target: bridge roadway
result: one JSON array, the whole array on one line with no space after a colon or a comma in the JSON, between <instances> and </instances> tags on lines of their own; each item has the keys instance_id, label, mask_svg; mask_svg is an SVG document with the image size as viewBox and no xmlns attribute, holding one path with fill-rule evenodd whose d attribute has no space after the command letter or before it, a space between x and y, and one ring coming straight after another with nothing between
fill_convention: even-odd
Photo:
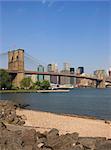
<instances>
[{"instance_id":1,"label":"bridge roadway","mask_svg":"<svg viewBox=\"0 0 111 150\"><path fill-rule=\"evenodd\" d=\"M73 74L65 74L61 73L49 72L42 72L32 71L24 70L24 72L22 71L12 70L14 71L10 70L7 70L7 72L14 74L12 73L16 74L19 73L23 73L29 75L46 75L59 76L69 77L82 78L86 79L95 80L100 82L103 80L101 79L92 77L84 76Z\"/></svg>"},{"instance_id":2,"label":"bridge roadway","mask_svg":"<svg viewBox=\"0 0 111 150\"><path fill-rule=\"evenodd\" d=\"M58 73L54 72L42 72L32 71L26 70L22 71L12 70L5 69L6 71L12 74L23 73L27 75L48 75L57 76L72 77L86 79L92 80L100 82L104 80L102 79L101 79L94 77L83 76L74 74L66 74L60 73L56 72ZM105 82L111 83L111 78L109 79L110 78L106 78Z\"/></svg>"}]
</instances>

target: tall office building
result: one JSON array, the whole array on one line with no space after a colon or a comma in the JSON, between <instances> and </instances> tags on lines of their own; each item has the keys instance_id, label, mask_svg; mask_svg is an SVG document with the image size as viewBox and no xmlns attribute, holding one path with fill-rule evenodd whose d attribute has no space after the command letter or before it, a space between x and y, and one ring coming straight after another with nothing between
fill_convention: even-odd
<instances>
[{"instance_id":1,"label":"tall office building","mask_svg":"<svg viewBox=\"0 0 111 150\"><path fill-rule=\"evenodd\" d=\"M50 75L44 75L44 80L46 80L50 82ZM47 72L47 68L48 67L44 68L44 72Z\"/></svg>"},{"instance_id":2,"label":"tall office building","mask_svg":"<svg viewBox=\"0 0 111 150\"><path fill-rule=\"evenodd\" d=\"M78 67L76 71L76 73L80 75L80 74L84 73L84 67Z\"/></svg>"},{"instance_id":3,"label":"tall office building","mask_svg":"<svg viewBox=\"0 0 111 150\"><path fill-rule=\"evenodd\" d=\"M75 84L75 78L74 77L70 77L70 84L74 86ZM70 68L70 74L74 74L75 73L75 69L74 68Z\"/></svg>"},{"instance_id":4,"label":"tall office building","mask_svg":"<svg viewBox=\"0 0 111 150\"><path fill-rule=\"evenodd\" d=\"M63 70L59 71L63 74L70 74L70 64L65 62L63 65ZM70 77L67 77L61 76L60 80L60 84L64 85L65 84L70 84Z\"/></svg>"},{"instance_id":5,"label":"tall office building","mask_svg":"<svg viewBox=\"0 0 111 150\"><path fill-rule=\"evenodd\" d=\"M56 72L54 73L58 72L58 68L57 64L48 64L47 69L48 72L53 72L51 73ZM57 84L58 80L57 82L57 76L55 76L51 75L50 78L50 82L56 84Z\"/></svg>"},{"instance_id":6,"label":"tall office building","mask_svg":"<svg viewBox=\"0 0 111 150\"><path fill-rule=\"evenodd\" d=\"M58 68L57 64L48 64L47 69L48 72L58 72Z\"/></svg>"},{"instance_id":7,"label":"tall office building","mask_svg":"<svg viewBox=\"0 0 111 150\"><path fill-rule=\"evenodd\" d=\"M110 66L108 73L109 71L109 75L111 78L111 68Z\"/></svg>"},{"instance_id":8,"label":"tall office building","mask_svg":"<svg viewBox=\"0 0 111 150\"><path fill-rule=\"evenodd\" d=\"M70 77L66 77L62 76L60 78L60 84L62 85L66 84L70 84ZM70 71L68 70L61 70L60 73L65 74L70 74Z\"/></svg>"},{"instance_id":9,"label":"tall office building","mask_svg":"<svg viewBox=\"0 0 111 150\"><path fill-rule=\"evenodd\" d=\"M106 71L104 70L96 70L95 72L94 70L94 74L97 78L104 79L102 78L106 77Z\"/></svg>"},{"instance_id":10,"label":"tall office building","mask_svg":"<svg viewBox=\"0 0 111 150\"><path fill-rule=\"evenodd\" d=\"M44 67L45 66L39 65L37 69L38 72L44 72ZM44 79L44 75L37 75L37 80L39 81L43 81Z\"/></svg>"},{"instance_id":11,"label":"tall office building","mask_svg":"<svg viewBox=\"0 0 111 150\"><path fill-rule=\"evenodd\" d=\"M37 80L37 75L31 75L31 79L34 84Z\"/></svg>"},{"instance_id":12,"label":"tall office building","mask_svg":"<svg viewBox=\"0 0 111 150\"><path fill-rule=\"evenodd\" d=\"M83 74L84 72L84 67L78 67L76 71L76 74L79 75ZM82 79L78 78L76 78L76 86L79 87Z\"/></svg>"},{"instance_id":13,"label":"tall office building","mask_svg":"<svg viewBox=\"0 0 111 150\"><path fill-rule=\"evenodd\" d=\"M67 70L70 71L70 64L65 62L63 65L63 70Z\"/></svg>"}]
</instances>

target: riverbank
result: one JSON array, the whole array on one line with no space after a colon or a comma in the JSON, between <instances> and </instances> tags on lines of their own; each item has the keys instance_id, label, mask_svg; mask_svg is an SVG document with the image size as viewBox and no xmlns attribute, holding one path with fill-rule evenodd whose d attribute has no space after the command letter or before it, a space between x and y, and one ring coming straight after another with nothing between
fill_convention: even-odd
<instances>
[{"instance_id":1,"label":"riverbank","mask_svg":"<svg viewBox=\"0 0 111 150\"><path fill-rule=\"evenodd\" d=\"M45 112L36 111L20 109L18 109L16 110L17 114L21 115L25 115L27 119L25 122L25 126L29 126L35 128L35 129L40 131L41 132L48 131L53 128L55 128L59 130L61 135L62 134L77 132L81 135L79 136L92 137L104 137L111 138L111 122L105 122L104 120L100 120L85 118L75 116L59 115L51 113Z\"/></svg>"},{"instance_id":2,"label":"riverbank","mask_svg":"<svg viewBox=\"0 0 111 150\"><path fill-rule=\"evenodd\" d=\"M70 90L63 89L59 90L61 89L53 90L27 90L19 89L17 90L0 90L0 94L5 93L51 93L64 92L69 92Z\"/></svg>"},{"instance_id":3,"label":"riverbank","mask_svg":"<svg viewBox=\"0 0 111 150\"><path fill-rule=\"evenodd\" d=\"M70 116L60 115L44 112L36 111L21 109L21 104L14 103L9 101L0 101L0 150L6 149L7 150L40 150L111 150L111 144L110 129L111 125L110 122L105 122L102 120L91 119L87 118L83 118L76 116L74 117Z\"/></svg>"}]
</instances>

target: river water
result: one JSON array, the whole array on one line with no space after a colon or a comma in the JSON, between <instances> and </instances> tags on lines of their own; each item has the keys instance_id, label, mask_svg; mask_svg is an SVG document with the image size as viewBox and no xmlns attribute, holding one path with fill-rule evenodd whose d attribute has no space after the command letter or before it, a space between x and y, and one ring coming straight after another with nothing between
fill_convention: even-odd
<instances>
[{"instance_id":1,"label":"river water","mask_svg":"<svg viewBox=\"0 0 111 150\"><path fill-rule=\"evenodd\" d=\"M17 93L1 94L0 96L1 100L9 100L17 102L23 104L29 104L30 106L26 107L29 109L45 111L50 112L58 113L73 114L80 115L93 116L100 119L106 119L111 120L111 89L74 89L67 93L63 92L65 93Z\"/></svg>"}]
</instances>

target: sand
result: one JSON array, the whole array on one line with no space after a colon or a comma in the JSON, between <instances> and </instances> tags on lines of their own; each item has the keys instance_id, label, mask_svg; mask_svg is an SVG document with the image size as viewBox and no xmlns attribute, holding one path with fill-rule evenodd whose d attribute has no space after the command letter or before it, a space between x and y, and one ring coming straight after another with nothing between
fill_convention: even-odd
<instances>
[{"instance_id":1,"label":"sand","mask_svg":"<svg viewBox=\"0 0 111 150\"><path fill-rule=\"evenodd\" d=\"M75 116L60 115L52 113L37 111L28 110L24 109L18 109L17 112L18 115L25 115L27 119L25 125L25 126L29 126L33 127L37 130L41 132L48 131L53 128L57 128L60 132L60 134L64 134L69 133L78 132L80 136L89 137L102 137L111 138L111 122L105 123L105 121L103 120L92 119L79 117Z\"/></svg>"}]
</instances>

